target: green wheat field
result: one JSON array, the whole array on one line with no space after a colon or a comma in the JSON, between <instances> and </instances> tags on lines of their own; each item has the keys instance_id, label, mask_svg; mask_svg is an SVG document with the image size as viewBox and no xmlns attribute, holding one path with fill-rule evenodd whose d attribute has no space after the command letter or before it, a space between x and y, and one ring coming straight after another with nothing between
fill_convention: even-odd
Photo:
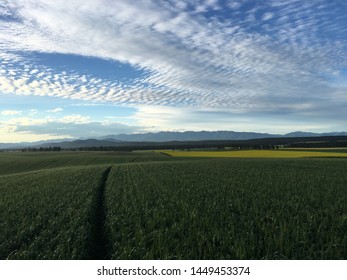
<instances>
[{"instance_id":1,"label":"green wheat field","mask_svg":"<svg viewBox=\"0 0 347 280\"><path fill-rule=\"evenodd\" d=\"M278 259L347 259L347 158L331 157L286 158L222 157L189 157L189 153L177 157L157 152L41 152L33 153L1 152L0 157L0 259L127 259Z\"/></svg>"}]
</instances>

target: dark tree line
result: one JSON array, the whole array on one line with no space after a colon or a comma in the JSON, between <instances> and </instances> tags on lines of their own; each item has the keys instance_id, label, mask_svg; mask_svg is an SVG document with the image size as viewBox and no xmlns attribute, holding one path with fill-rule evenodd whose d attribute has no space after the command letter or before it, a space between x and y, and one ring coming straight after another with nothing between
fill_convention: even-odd
<instances>
[{"instance_id":1,"label":"dark tree line","mask_svg":"<svg viewBox=\"0 0 347 280\"><path fill-rule=\"evenodd\" d=\"M24 148L20 150L23 152L57 152L64 151L60 148L62 147L46 147L34 148L30 147L28 148Z\"/></svg>"}]
</instances>

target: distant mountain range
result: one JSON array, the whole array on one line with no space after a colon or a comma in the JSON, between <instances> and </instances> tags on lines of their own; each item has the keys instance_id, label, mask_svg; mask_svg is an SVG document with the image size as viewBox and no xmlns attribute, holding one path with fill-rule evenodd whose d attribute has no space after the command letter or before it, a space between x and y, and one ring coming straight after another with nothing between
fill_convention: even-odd
<instances>
[{"instance_id":1,"label":"distant mountain range","mask_svg":"<svg viewBox=\"0 0 347 280\"><path fill-rule=\"evenodd\" d=\"M303 137L313 137L336 136L347 136L347 132L315 133L298 131L285 134L273 134L249 132L219 131L201 131L197 132L193 131L188 131L184 132L161 132L153 133L109 135L95 139L68 139L33 142L13 143L0 143L0 149L10 149L34 147L38 148L43 147L50 147L59 146L62 148L82 148L95 146L99 147L137 145L135 144L147 142L154 143L178 141L184 142L187 141L225 140L246 140L253 139L276 138Z\"/></svg>"},{"instance_id":2,"label":"distant mountain range","mask_svg":"<svg viewBox=\"0 0 347 280\"><path fill-rule=\"evenodd\" d=\"M111 135L105 136L100 138L100 140L123 141L147 142L157 142L180 141L193 141L216 140L243 140L256 139L267 138L290 137L304 137L337 136L347 136L347 132L316 133L306 132L297 131L282 135L283 134L270 134L264 133L246 132L224 131L201 131L197 132L193 131L187 131L185 132L162 132L154 133L132 134L125 134Z\"/></svg>"},{"instance_id":3,"label":"distant mountain range","mask_svg":"<svg viewBox=\"0 0 347 280\"><path fill-rule=\"evenodd\" d=\"M216 140L240 140L255 139L273 137L277 137L281 135L275 135L263 133L245 132L223 131L201 131L197 132L193 131L186 131L184 132L160 132L154 133L132 134L128 134L108 135L99 139L104 140L110 140L144 142L157 142L180 141L193 141Z\"/></svg>"}]
</instances>

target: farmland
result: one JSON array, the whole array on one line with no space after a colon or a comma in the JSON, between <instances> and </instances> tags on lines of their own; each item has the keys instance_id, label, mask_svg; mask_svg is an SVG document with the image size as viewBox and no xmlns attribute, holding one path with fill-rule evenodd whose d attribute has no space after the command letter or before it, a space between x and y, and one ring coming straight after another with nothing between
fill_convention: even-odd
<instances>
[{"instance_id":1,"label":"farmland","mask_svg":"<svg viewBox=\"0 0 347 280\"><path fill-rule=\"evenodd\" d=\"M315 157L319 158L324 157L347 157L347 149L301 149L296 148L296 149L267 150L242 150L226 151L228 150L212 151L214 150L207 151L191 150L193 151L181 150L163 150L159 152L161 152L174 157L207 157L214 158L218 157L227 158L296 158Z\"/></svg>"},{"instance_id":2,"label":"farmland","mask_svg":"<svg viewBox=\"0 0 347 280\"><path fill-rule=\"evenodd\" d=\"M0 177L1 209L2 220L0 230L1 241L0 248L0 258L39 259L63 259L67 258L78 259L88 257L88 242L91 242L92 222L94 198L97 192L99 180L105 168L97 167L82 169L78 168L31 172L20 176L10 175Z\"/></svg>"},{"instance_id":3,"label":"farmland","mask_svg":"<svg viewBox=\"0 0 347 280\"><path fill-rule=\"evenodd\" d=\"M176 157L150 152L139 153L113 152L68 152L64 153L0 153L0 259L346 259L347 235L346 187L347 181L347 160L343 158L224 158ZM299 152L303 151L289 151L284 153Z\"/></svg>"}]
</instances>

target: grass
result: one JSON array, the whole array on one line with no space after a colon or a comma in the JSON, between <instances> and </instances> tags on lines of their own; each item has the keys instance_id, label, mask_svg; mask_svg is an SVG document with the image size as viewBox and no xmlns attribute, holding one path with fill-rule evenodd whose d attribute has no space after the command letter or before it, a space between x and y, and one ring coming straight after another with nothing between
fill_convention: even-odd
<instances>
[{"instance_id":1,"label":"grass","mask_svg":"<svg viewBox=\"0 0 347 280\"><path fill-rule=\"evenodd\" d=\"M139 164L123 165L113 169L106 186L106 230L109 242L109 257L113 259L344 259L346 255L346 233L347 228L345 186L347 181L346 162L333 160L266 160L244 159L233 160L223 159L159 164Z\"/></svg>"},{"instance_id":2,"label":"grass","mask_svg":"<svg viewBox=\"0 0 347 280\"><path fill-rule=\"evenodd\" d=\"M0 153L0 259L250 259L347 259L347 212L346 207L347 161L343 158L227 158L175 157L157 153L70 152L66 153ZM282 154L300 153L305 151L273 151ZM239 151L253 153L270 151Z\"/></svg>"},{"instance_id":3,"label":"grass","mask_svg":"<svg viewBox=\"0 0 347 280\"><path fill-rule=\"evenodd\" d=\"M173 160L168 157L157 153L147 153L125 152L114 152L109 152L12 152L6 153L4 152L0 153L0 175L11 174L25 172L62 167L89 166L101 165L103 164L108 165L139 161L156 161Z\"/></svg>"},{"instance_id":4,"label":"grass","mask_svg":"<svg viewBox=\"0 0 347 280\"><path fill-rule=\"evenodd\" d=\"M2 218L0 222L0 259L82 259L89 258L89 247L93 237L92 233L94 208L96 207L94 198L99 186L99 180L106 167L93 167L81 168L75 167L71 168L55 169L25 173L20 176L16 175L0 176L0 214Z\"/></svg>"}]
</instances>

